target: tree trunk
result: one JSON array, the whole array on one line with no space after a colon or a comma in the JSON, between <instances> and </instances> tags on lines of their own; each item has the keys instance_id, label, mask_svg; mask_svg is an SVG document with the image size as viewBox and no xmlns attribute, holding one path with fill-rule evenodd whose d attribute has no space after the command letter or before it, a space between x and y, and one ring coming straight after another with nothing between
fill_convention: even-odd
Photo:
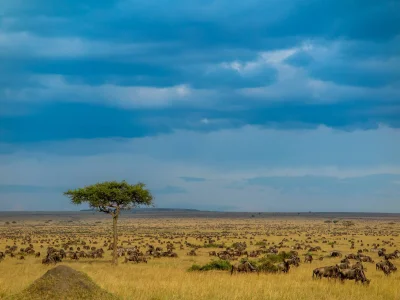
<instances>
[{"instance_id":1,"label":"tree trunk","mask_svg":"<svg viewBox=\"0 0 400 300\"><path fill-rule=\"evenodd\" d=\"M118 266L118 255L117 251L118 239L117 225L118 215L120 214L116 214L114 215L113 216L113 253L112 264L116 266L117 264Z\"/></svg>"}]
</instances>

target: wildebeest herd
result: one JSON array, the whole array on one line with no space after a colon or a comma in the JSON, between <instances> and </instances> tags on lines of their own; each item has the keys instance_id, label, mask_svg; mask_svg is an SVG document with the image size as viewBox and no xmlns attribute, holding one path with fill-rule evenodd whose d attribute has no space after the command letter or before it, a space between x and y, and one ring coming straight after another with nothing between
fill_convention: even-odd
<instances>
[{"instance_id":1,"label":"wildebeest herd","mask_svg":"<svg viewBox=\"0 0 400 300\"><path fill-rule=\"evenodd\" d=\"M397 271L396 262L400 257L398 246L398 228L389 222L382 223L374 228L365 220L356 220L352 226L344 226L339 219L338 223L327 222L323 220L312 220L313 227L304 221L278 220L260 219L221 219L211 220L203 219L192 220L188 219L144 220L126 219L120 222L120 239L117 252L121 265L155 265L163 261L175 260L185 267L183 272L188 272L192 264L206 265L213 262L222 268L199 268L199 270L217 271L235 277L241 273L256 274L257 278L267 274L283 275L289 277L298 270L308 269L310 282L342 283L346 281L358 282L370 287L378 277L388 278ZM39 264L45 266L53 266L60 263L75 264L91 264L97 261L110 261L112 251L112 241L106 220L81 222L61 220L43 224L36 222L34 226L23 224L5 224L1 227L0 246L0 264Z\"/></svg>"}]
</instances>

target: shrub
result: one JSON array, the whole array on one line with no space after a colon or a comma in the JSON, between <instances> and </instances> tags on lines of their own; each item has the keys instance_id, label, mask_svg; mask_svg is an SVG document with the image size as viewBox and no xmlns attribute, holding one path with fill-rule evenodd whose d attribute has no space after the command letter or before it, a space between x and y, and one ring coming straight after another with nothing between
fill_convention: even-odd
<instances>
[{"instance_id":1,"label":"shrub","mask_svg":"<svg viewBox=\"0 0 400 300\"><path fill-rule=\"evenodd\" d=\"M202 266L195 264L192 265L192 267L190 267L188 271L201 271L220 270L230 270L232 266L229 261L223 260L213 260L207 264Z\"/></svg>"},{"instance_id":2,"label":"shrub","mask_svg":"<svg viewBox=\"0 0 400 300\"><path fill-rule=\"evenodd\" d=\"M262 259L256 264L257 269L261 272L274 273L278 271L277 265L276 267L271 261Z\"/></svg>"},{"instance_id":3,"label":"shrub","mask_svg":"<svg viewBox=\"0 0 400 300\"><path fill-rule=\"evenodd\" d=\"M260 260L249 260L246 258L242 258L239 263L243 263L247 261L251 263L254 266L261 272L271 273L275 273L278 271L278 267L274 264L283 262L284 259L287 259L291 257L291 254L287 252L283 251L278 254L268 254L264 257L259 259Z\"/></svg>"},{"instance_id":4,"label":"shrub","mask_svg":"<svg viewBox=\"0 0 400 300\"><path fill-rule=\"evenodd\" d=\"M187 270L190 271L201 271L201 267L202 268L200 265L194 264Z\"/></svg>"},{"instance_id":5,"label":"shrub","mask_svg":"<svg viewBox=\"0 0 400 300\"><path fill-rule=\"evenodd\" d=\"M257 268L260 272L274 273L278 271L277 265L276 267L273 262L271 262L268 256L265 257L258 260L249 260L246 258L242 258L239 263L243 263L247 261Z\"/></svg>"},{"instance_id":6,"label":"shrub","mask_svg":"<svg viewBox=\"0 0 400 300\"><path fill-rule=\"evenodd\" d=\"M266 259L273 263L283 262L283 260L291 258L292 254L288 253L290 252L281 251L280 253L276 254L267 254Z\"/></svg>"}]
</instances>

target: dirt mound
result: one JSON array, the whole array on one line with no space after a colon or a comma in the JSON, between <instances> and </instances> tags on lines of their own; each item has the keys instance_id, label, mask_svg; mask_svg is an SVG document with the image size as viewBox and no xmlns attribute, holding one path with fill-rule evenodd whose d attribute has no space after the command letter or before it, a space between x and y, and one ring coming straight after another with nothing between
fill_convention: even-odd
<instances>
[{"instance_id":1,"label":"dirt mound","mask_svg":"<svg viewBox=\"0 0 400 300\"><path fill-rule=\"evenodd\" d=\"M64 300L71 299L77 300L78 299L94 299L98 300L103 299L116 299L118 298L99 287L85 274L75 270L67 266L60 265L48 271L20 294L11 297L10 299L53 299L55 300L60 299Z\"/></svg>"}]
</instances>

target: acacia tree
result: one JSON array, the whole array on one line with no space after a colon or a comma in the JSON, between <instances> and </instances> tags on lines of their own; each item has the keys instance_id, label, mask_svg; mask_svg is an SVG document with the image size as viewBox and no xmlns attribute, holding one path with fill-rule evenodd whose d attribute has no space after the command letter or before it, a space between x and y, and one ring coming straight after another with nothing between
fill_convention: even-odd
<instances>
[{"instance_id":1,"label":"acacia tree","mask_svg":"<svg viewBox=\"0 0 400 300\"><path fill-rule=\"evenodd\" d=\"M153 197L150 191L146 187L144 183L139 183L132 185L129 184L125 181L120 182L114 181L108 181L64 192L64 195L70 198L72 203L78 205L85 203L89 204L89 206L112 216L113 220L113 265L118 265L117 248L118 239L117 222L121 211L131 209L142 205L149 206L153 204Z\"/></svg>"}]
</instances>

